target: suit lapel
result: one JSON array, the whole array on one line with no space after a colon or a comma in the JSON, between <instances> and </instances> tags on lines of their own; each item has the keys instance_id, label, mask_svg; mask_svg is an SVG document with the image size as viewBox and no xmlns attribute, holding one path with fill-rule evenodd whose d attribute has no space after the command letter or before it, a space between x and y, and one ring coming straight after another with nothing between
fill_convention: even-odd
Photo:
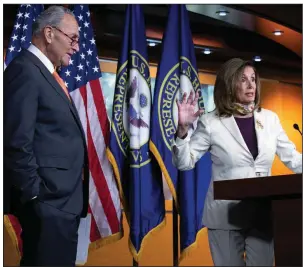
<instances>
[{"instance_id":1,"label":"suit lapel","mask_svg":"<svg viewBox=\"0 0 303 267\"><path fill-rule=\"evenodd\" d=\"M41 70L43 75L44 75L47 80L59 95L63 98L66 103L70 105L70 101L60 85L53 76L48 70L42 69L44 70Z\"/></svg>"},{"instance_id":2,"label":"suit lapel","mask_svg":"<svg viewBox=\"0 0 303 267\"><path fill-rule=\"evenodd\" d=\"M50 72L40 60L34 55L30 52L26 50L24 50L24 54L37 66L38 66L42 74L45 78L50 84L53 89L59 94L68 105L75 119L75 120L79 127L83 136L83 137L85 141L85 136L81 121L78 114L77 110L72 100L70 101L65 93L59 84Z\"/></svg>"},{"instance_id":3,"label":"suit lapel","mask_svg":"<svg viewBox=\"0 0 303 267\"><path fill-rule=\"evenodd\" d=\"M68 105L70 109L74 116L77 123L81 129L82 133L83 133L82 125L75 106L72 101L73 100L69 100L67 96L63 90L60 85L53 76L47 69L42 69L44 70L41 70L43 74L48 81L56 91L64 100Z\"/></svg>"},{"instance_id":4,"label":"suit lapel","mask_svg":"<svg viewBox=\"0 0 303 267\"><path fill-rule=\"evenodd\" d=\"M245 140L244 140L237 124L233 116L229 117L221 117L220 119L222 123L227 129L239 144L250 153L250 152L246 144Z\"/></svg>"},{"instance_id":5,"label":"suit lapel","mask_svg":"<svg viewBox=\"0 0 303 267\"><path fill-rule=\"evenodd\" d=\"M42 74L52 87L63 99L66 103L70 105L70 102L68 98L63 90L56 80L50 72L46 67L35 55L30 52L26 50L24 50L25 55L39 68Z\"/></svg>"},{"instance_id":6,"label":"suit lapel","mask_svg":"<svg viewBox=\"0 0 303 267\"><path fill-rule=\"evenodd\" d=\"M263 145L264 137L264 132L265 134L264 125L264 119L261 112L254 111L254 119L256 135L257 139L258 151L258 158L262 151L262 148L264 148L264 143Z\"/></svg>"}]
</instances>

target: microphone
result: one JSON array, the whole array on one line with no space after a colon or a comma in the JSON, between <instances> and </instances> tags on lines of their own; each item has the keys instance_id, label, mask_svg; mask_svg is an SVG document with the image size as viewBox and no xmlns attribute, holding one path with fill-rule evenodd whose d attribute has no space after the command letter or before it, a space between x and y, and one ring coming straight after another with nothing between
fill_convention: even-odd
<instances>
[{"instance_id":1,"label":"microphone","mask_svg":"<svg viewBox=\"0 0 303 267\"><path fill-rule=\"evenodd\" d=\"M296 124L293 124L293 128L298 131L299 131L299 132L302 136L302 133L299 128L298 124L294 123Z\"/></svg>"}]
</instances>

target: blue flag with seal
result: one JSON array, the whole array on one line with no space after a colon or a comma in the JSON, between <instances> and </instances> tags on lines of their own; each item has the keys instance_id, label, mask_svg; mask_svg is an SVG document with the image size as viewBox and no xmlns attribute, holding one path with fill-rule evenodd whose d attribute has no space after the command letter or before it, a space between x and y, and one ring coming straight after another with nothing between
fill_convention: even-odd
<instances>
[{"instance_id":1,"label":"blue flag with seal","mask_svg":"<svg viewBox=\"0 0 303 267\"><path fill-rule=\"evenodd\" d=\"M176 103L176 99L180 99L185 91L188 96L191 91L199 92L199 97L196 109L204 107L202 92L197 71L195 54L186 6L174 4L170 6L167 24L162 43L162 54L157 73L154 95L154 99L152 111L152 119L150 148L160 166L171 192L180 217L180 245L181 253L180 260L190 252L191 248L195 247L197 235L203 227L202 222L202 218L205 198L208 188L211 176L211 162L209 152L202 157L196 164L194 169L187 171L180 171L173 165L172 160L171 144L175 134L178 122L178 111ZM195 125L190 131L193 132Z\"/></svg>"},{"instance_id":2,"label":"blue flag with seal","mask_svg":"<svg viewBox=\"0 0 303 267\"><path fill-rule=\"evenodd\" d=\"M110 143L107 152L108 157L113 166L115 175L118 183L121 198L129 225L130 229L129 247L134 258L138 263L147 238L150 234L164 225L165 219L164 194L163 194L161 170L158 166L156 161L152 160L152 155L149 150L151 109L151 89L149 68L147 54L147 46L143 13L140 5L127 5L124 33L123 42L117 68L117 73L114 97L110 139Z\"/></svg>"}]
</instances>

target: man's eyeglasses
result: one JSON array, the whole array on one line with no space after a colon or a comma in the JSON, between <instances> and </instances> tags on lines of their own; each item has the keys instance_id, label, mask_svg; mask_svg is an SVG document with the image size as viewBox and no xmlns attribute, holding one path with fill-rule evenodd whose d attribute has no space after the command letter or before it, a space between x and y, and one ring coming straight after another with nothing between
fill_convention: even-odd
<instances>
[{"instance_id":1,"label":"man's eyeglasses","mask_svg":"<svg viewBox=\"0 0 303 267\"><path fill-rule=\"evenodd\" d=\"M76 38L78 39L72 38L68 35L65 33L60 29L55 26L52 26L52 28L54 28L63 34L71 40L71 41L70 45L73 46L76 44L78 44L79 40L80 39Z\"/></svg>"}]
</instances>

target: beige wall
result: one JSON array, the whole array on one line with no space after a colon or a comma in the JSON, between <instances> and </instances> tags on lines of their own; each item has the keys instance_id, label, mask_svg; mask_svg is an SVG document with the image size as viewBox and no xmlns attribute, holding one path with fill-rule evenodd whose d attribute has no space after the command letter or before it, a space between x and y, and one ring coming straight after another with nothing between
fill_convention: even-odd
<instances>
[{"instance_id":1,"label":"beige wall","mask_svg":"<svg viewBox=\"0 0 303 267\"><path fill-rule=\"evenodd\" d=\"M296 144L298 150L302 153L302 139L298 132L292 128L293 123L298 123L302 129L302 94L301 87L293 85L280 83L276 81L262 80L262 104L264 108L268 108L277 113L286 132L291 140ZM167 201L166 208L168 211L166 215L166 226L152 237L147 243L139 265L143 266L172 266L172 224L171 201ZM129 228L124 218L123 224L125 231L124 238L115 243L90 252L87 265L102 266L132 266L132 258L128 248L128 238ZM213 265L209 249L207 237L207 229L202 231L197 243L197 249L193 251L191 255L182 261L180 265L183 266L189 265L194 266L209 266ZM17 255L6 231L4 233L4 265L18 265L18 260ZM272 170L273 175L292 173L276 158ZM208 84L214 84L215 79L215 75L203 73L199 74L201 83ZM101 67L102 71L116 73L116 64L106 62L102 62ZM156 67L151 67L151 76L155 78L156 72Z\"/></svg>"}]
</instances>

